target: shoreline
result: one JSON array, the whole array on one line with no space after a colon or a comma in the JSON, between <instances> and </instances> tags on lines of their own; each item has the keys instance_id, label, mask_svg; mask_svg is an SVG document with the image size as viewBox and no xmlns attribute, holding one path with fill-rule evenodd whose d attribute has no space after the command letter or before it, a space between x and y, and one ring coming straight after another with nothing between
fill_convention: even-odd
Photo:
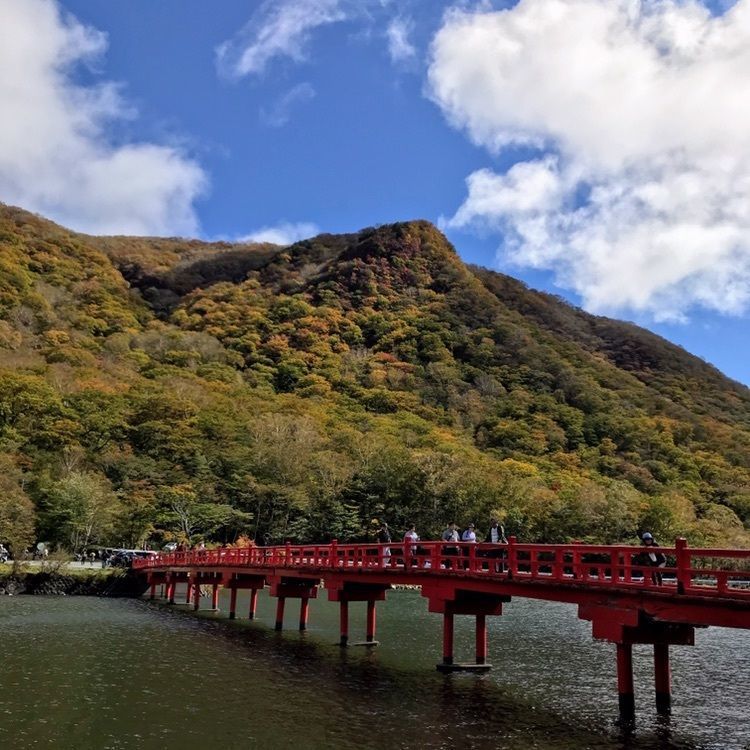
<instances>
[{"instance_id":1,"label":"shoreline","mask_svg":"<svg viewBox=\"0 0 750 750\"><path fill-rule=\"evenodd\" d=\"M22 564L19 568L14 569L13 565L0 565L0 596L31 595L125 597L138 597L146 590L146 584L144 578L129 570L112 568L74 569L59 567L40 569L29 568Z\"/></svg>"}]
</instances>

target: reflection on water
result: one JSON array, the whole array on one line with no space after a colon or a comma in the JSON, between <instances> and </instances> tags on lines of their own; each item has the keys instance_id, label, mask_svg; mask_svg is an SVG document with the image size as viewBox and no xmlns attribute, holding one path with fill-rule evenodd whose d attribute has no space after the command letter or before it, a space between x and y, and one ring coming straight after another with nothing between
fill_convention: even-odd
<instances>
[{"instance_id":1,"label":"reflection on water","mask_svg":"<svg viewBox=\"0 0 750 750\"><path fill-rule=\"evenodd\" d=\"M132 601L83 598L5 597L0 600L3 665L0 669L0 748L216 748L541 748L553 750L594 748L743 750L750 747L750 632L714 628L696 632L697 647L672 648L675 704L671 722L659 724L652 707L652 669L648 647L634 649L639 723L635 734L623 737L615 726L614 647L591 640L589 624L577 620L574 607L517 599L509 604L503 617L489 619L491 674L442 676L433 668L440 655L441 617L429 614L419 592L399 590L378 606L379 649L337 648L337 607L321 598L310 603L310 629L303 635L293 630L297 617L293 600L287 602L288 631L278 635L267 627L274 620L273 603L263 593L258 600L258 622L226 621L224 616ZM473 646L472 618L456 618L456 656L470 657ZM364 606L351 605L350 634L364 634ZM246 610L246 596L239 596L238 614Z\"/></svg>"}]
</instances>

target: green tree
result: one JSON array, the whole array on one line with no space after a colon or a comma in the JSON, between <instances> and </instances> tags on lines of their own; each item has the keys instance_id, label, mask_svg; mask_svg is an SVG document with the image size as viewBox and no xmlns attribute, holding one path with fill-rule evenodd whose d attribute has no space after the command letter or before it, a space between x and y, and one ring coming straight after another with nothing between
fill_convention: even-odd
<instances>
[{"instance_id":1,"label":"green tree","mask_svg":"<svg viewBox=\"0 0 750 750\"><path fill-rule=\"evenodd\" d=\"M46 494L45 509L45 520L47 529L56 536L56 540L68 546L75 552L84 549L91 543L106 540L121 509L120 501L112 489L107 479L102 475L91 472L74 471L51 486Z\"/></svg>"},{"instance_id":2,"label":"green tree","mask_svg":"<svg viewBox=\"0 0 750 750\"><path fill-rule=\"evenodd\" d=\"M0 455L0 543L6 543L14 557L27 548L34 540L36 513L33 503L24 490L22 475L9 456Z\"/></svg>"}]
</instances>

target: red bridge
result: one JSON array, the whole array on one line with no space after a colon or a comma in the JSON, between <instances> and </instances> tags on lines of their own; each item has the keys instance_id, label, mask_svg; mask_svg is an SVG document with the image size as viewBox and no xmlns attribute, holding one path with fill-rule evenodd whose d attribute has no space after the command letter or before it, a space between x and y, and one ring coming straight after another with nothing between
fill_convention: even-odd
<instances>
[{"instance_id":1,"label":"red bridge","mask_svg":"<svg viewBox=\"0 0 750 750\"><path fill-rule=\"evenodd\" d=\"M217 610L219 586L230 589L229 619L236 618L237 590L250 589L249 619L254 618L258 590L270 586L270 595L277 598L276 629L281 631L286 598L301 601L299 628L306 629L310 599L316 598L322 583L330 600L340 604L340 645L349 643L348 602L367 602L366 639L361 645L375 646L376 601L382 601L393 584L419 585L431 612L443 614L443 657L438 670L488 670L486 616L502 614L503 605L516 596L578 604L578 617L592 622L593 637L615 643L620 720L629 724L635 719L632 661L633 644L653 645L656 704L659 713L669 713L671 702L669 645L693 645L695 627L719 626L750 629L750 550L692 549L680 538L672 548L659 547L671 564L659 569L649 567L643 547L618 546L518 544L512 536L507 545L420 542L413 544L294 545L174 552L137 560L133 565L147 574L151 599L155 598L157 585L163 585L167 601L175 603L177 584L186 583L185 602L199 609L202 586L212 586L212 609ZM454 663L453 626L455 614L476 617L476 660L472 663Z\"/></svg>"}]
</instances>

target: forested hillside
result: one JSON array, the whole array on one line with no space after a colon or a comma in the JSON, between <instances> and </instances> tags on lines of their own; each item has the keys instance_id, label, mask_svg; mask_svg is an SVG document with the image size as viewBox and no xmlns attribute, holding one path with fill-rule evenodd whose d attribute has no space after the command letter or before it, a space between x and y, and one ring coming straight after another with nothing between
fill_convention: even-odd
<instances>
[{"instance_id":1,"label":"forested hillside","mask_svg":"<svg viewBox=\"0 0 750 750\"><path fill-rule=\"evenodd\" d=\"M78 235L18 209L0 206L0 539L20 547L39 539L76 549L94 541L128 546L177 539L231 542L241 535L272 541L371 538L375 519L385 518L397 531L413 521L424 539L437 534L447 520L484 525L492 513L521 539L625 541L647 528L666 540L685 534L693 544L750 545L750 391L683 350L634 325L588 315L503 275L465 265L438 229L420 221L368 229L352 235L324 235L287 247L141 238L100 238Z\"/></svg>"}]
</instances>

